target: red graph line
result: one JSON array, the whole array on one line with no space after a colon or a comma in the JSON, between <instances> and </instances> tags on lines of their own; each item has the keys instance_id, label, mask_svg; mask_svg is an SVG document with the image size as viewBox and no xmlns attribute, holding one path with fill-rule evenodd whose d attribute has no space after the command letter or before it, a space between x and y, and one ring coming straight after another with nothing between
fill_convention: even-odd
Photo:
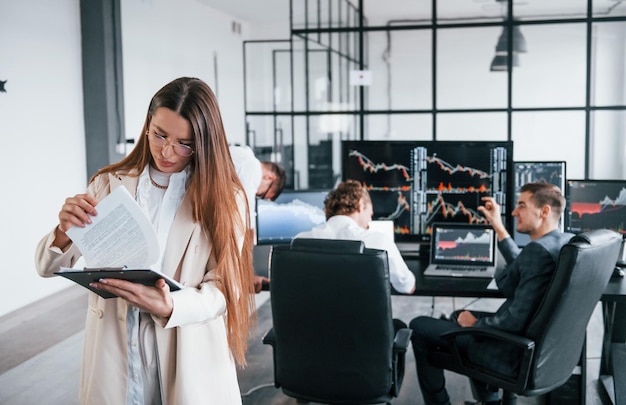
<instances>
[{"instance_id":1,"label":"red graph line","mask_svg":"<svg viewBox=\"0 0 626 405\"><path fill-rule=\"evenodd\" d=\"M485 223L485 219L480 216L475 211L466 208L460 200L456 205L444 202L443 196L439 195L435 203L427 203L428 214L432 214L439 209L444 218L453 217L459 213L467 217L468 223L473 224Z\"/></svg>"},{"instance_id":2,"label":"red graph line","mask_svg":"<svg viewBox=\"0 0 626 405\"><path fill-rule=\"evenodd\" d=\"M472 176L477 176L482 179L490 177L489 173L476 169L469 167L462 166L458 164L454 166L447 162L435 156L429 157L428 155L425 160L429 163L435 163L439 166L441 170L448 172L449 174L453 174L457 172L465 172Z\"/></svg>"},{"instance_id":3,"label":"red graph line","mask_svg":"<svg viewBox=\"0 0 626 405\"><path fill-rule=\"evenodd\" d=\"M384 163L380 163L376 164L364 155L357 151L355 150L349 152L349 156L355 156L357 159L359 164L363 169L363 171L368 171L371 173L375 173L381 170L386 171L398 170L402 172L402 174L406 181L410 181L412 180L409 173L409 168L403 165L399 164L388 165Z\"/></svg>"}]
</instances>

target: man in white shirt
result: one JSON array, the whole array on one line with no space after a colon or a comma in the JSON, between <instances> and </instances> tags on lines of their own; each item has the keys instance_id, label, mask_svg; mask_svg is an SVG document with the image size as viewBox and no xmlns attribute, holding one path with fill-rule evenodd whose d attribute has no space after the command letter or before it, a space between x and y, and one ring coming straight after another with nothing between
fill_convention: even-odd
<instances>
[{"instance_id":1,"label":"man in white shirt","mask_svg":"<svg viewBox=\"0 0 626 405\"><path fill-rule=\"evenodd\" d=\"M390 276L391 283L396 291L406 294L412 294L415 289L415 276L408 268L395 244L383 233L369 228L373 213L372 202L368 192L358 181L348 180L341 183L326 196L325 205L326 223L318 225L311 230L297 234L295 238L309 238L355 240L362 240L367 248L386 250L388 255Z\"/></svg>"},{"instance_id":2,"label":"man in white shirt","mask_svg":"<svg viewBox=\"0 0 626 405\"><path fill-rule=\"evenodd\" d=\"M279 196L283 189L286 181L286 177L285 170L276 163L268 161L261 161L256 158L252 149L248 146L234 145L230 145L230 149L231 157L238 175L246 192L248 199L250 211L254 213L256 202L256 197L273 201ZM253 228L254 226L254 221L250 221Z\"/></svg>"},{"instance_id":3,"label":"man in white shirt","mask_svg":"<svg viewBox=\"0 0 626 405\"><path fill-rule=\"evenodd\" d=\"M285 170L274 162L262 161L256 158L252 149L248 146L234 145L230 145L231 158L238 176L243 186L247 196L250 213L250 227L253 234L255 232L256 222L254 217L256 210L256 198L271 200L275 200L283 190L286 180ZM255 276L255 292L260 292L262 288L263 283L268 283L269 279L262 276Z\"/></svg>"}]
</instances>

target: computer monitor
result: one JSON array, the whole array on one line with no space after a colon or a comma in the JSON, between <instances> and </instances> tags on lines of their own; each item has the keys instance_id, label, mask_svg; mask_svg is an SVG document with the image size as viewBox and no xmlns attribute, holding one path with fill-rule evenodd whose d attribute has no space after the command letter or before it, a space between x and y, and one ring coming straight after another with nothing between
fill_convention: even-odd
<instances>
[{"instance_id":1,"label":"computer monitor","mask_svg":"<svg viewBox=\"0 0 626 405\"><path fill-rule=\"evenodd\" d=\"M294 236L300 232L309 230L321 223L325 222L324 203L328 190L284 190L275 201L256 199L256 229L257 245L267 245L286 244L290 243Z\"/></svg>"},{"instance_id":2,"label":"computer monitor","mask_svg":"<svg viewBox=\"0 0 626 405\"><path fill-rule=\"evenodd\" d=\"M567 180L566 230L573 233L577 233L604 228L613 230L626 236L626 180Z\"/></svg>"},{"instance_id":3,"label":"computer monitor","mask_svg":"<svg viewBox=\"0 0 626 405\"><path fill-rule=\"evenodd\" d=\"M493 196L502 207L503 220L507 224L512 225L509 208L513 205L513 143L506 141L499 142L495 141L342 141L342 179L355 179L365 185L371 196L374 210L374 220L394 220L396 241L425 242L430 240L431 227L434 222L455 222L484 224L488 222L477 209L482 203L481 196Z\"/></svg>"},{"instance_id":4,"label":"computer monitor","mask_svg":"<svg viewBox=\"0 0 626 405\"><path fill-rule=\"evenodd\" d=\"M555 185L560 188L564 196L566 189L566 162L562 161L516 161L514 164L515 190L514 205L517 202L523 185L529 183L547 183ZM513 217L513 236L514 240L518 246L522 247L526 245L530 242L530 237L526 234L522 234L516 231L517 221ZM564 230L564 222L565 214L563 212L559 226L561 231Z\"/></svg>"}]
</instances>

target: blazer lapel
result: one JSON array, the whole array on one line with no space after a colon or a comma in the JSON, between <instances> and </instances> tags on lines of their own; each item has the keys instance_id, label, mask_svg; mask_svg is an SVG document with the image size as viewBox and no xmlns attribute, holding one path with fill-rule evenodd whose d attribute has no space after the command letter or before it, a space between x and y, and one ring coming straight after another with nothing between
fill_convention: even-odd
<instances>
[{"instance_id":1,"label":"blazer lapel","mask_svg":"<svg viewBox=\"0 0 626 405\"><path fill-rule=\"evenodd\" d=\"M131 195L136 196L136 191L138 184L138 176L120 176L112 173L108 173L109 181L110 191L112 191L116 188L121 185L125 186Z\"/></svg>"},{"instance_id":2,"label":"blazer lapel","mask_svg":"<svg viewBox=\"0 0 626 405\"><path fill-rule=\"evenodd\" d=\"M173 222L168 236L167 245L163 262L163 272L168 275L176 278L176 273L182 258L189 244L191 237L197 228L199 232L199 225L194 223L191 203L186 192L179 207Z\"/></svg>"}]
</instances>

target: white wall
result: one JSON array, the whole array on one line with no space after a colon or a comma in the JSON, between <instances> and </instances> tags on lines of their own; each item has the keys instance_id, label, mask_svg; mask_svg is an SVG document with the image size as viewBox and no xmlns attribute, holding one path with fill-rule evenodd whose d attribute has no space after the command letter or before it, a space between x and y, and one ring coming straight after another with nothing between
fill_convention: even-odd
<instances>
[{"instance_id":1,"label":"white wall","mask_svg":"<svg viewBox=\"0 0 626 405\"><path fill-rule=\"evenodd\" d=\"M193 0L170 1L166 0L127 0L122 2L122 40L125 111L127 138L135 138L139 135L151 97L160 88L169 81L182 76L198 77L208 83L217 94L227 135L231 142L242 142L245 138L243 106L243 61L242 41L247 27L243 26L242 33L232 32L231 17ZM214 61L217 60L217 77Z\"/></svg>"},{"instance_id":2,"label":"white wall","mask_svg":"<svg viewBox=\"0 0 626 405\"><path fill-rule=\"evenodd\" d=\"M70 282L59 279L42 279L36 273L33 260L35 246L41 237L55 226L58 212L66 196L72 195L85 189L86 182L79 7L79 0L57 0L53 2L45 0L0 0L0 47L2 54L0 61L0 80L6 80L6 93L0 93L0 133L3 144L2 149L0 186L3 191L2 208L0 212L1 233L0 244L4 263L2 271L3 281L0 285L0 316L68 286Z\"/></svg>"}]
</instances>

